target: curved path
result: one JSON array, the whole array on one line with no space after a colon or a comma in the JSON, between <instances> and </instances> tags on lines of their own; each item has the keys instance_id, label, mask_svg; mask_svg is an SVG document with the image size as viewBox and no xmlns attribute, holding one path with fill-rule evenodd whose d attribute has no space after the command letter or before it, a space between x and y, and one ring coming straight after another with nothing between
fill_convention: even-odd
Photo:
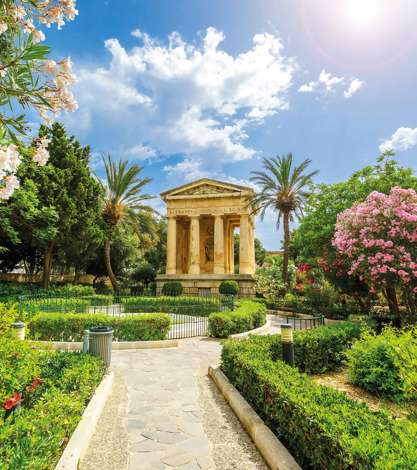
<instances>
[{"instance_id":1,"label":"curved path","mask_svg":"<svg viewBox=\"0 0 417 470\"><path fill-rule=\"evenodd\" d=\"M218 341L205 338L182 339L178 348L128 351L114 351L112 367L117 375L112 395L106 406L86 456L80 466L81 470L99 469L104 470L116 469L141 470L167 469L186 470L214 469L223 470L266 470L267 466L235 416L207 375L208 364L218 364L221 347Z\"/></svg>"}]
</instances>

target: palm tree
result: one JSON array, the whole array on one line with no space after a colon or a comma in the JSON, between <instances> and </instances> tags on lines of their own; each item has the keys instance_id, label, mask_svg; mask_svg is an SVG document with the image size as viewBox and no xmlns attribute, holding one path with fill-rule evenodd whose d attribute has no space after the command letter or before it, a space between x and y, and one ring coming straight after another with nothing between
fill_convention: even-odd
<instances>
[{"instance_id":1,"label":"palm tree","mask_svg":"<svg viewBox=\"0 0 417 470\"><path fill-rule=\"evenodd\" d=\"M106 182L99 180L104 190L104 196L103 217L107 227L107 235L104 246L104 255L106 268L114 291L118 291L118 285L116 277L112 269L111 262L111 245L112 237L116 228L120 223L131 227L139 233L150 220L149 216L154 210L149 206L142 204L146 201L154 197L142 193L143 188L152 180L149 178L141 178L140 174L143 168L136 164L129 166L128 161L120 160L116 163L109 154L107 158L103 157L103 161L106 173Z\"/></svg>"},{"instance_id":2,"label":"palm tree","mask_svg":"<svg viewBox=\"0 0 417 470\"><path fill-rule=\"evenodd\" d=\"M306 199L310 195L307 189L312 182L312 177L318 173L317 171L305 174L305 170L311 163L311 159L306 159L298 166L293 166L293 157L291 153L284 156L278 156L274 158L263 158L263 167L265 171L254 171L251 180L261 189L255 195L252 202L259 212L262 221L268 208L278 213L277 222L278 229L282 218L284 229L284 248L282 278L284 283L288 284L288 267L289 257L290 235L289 223L295 218L300 219L303 213L303 209Z\"/></svg>"}]
</instances>

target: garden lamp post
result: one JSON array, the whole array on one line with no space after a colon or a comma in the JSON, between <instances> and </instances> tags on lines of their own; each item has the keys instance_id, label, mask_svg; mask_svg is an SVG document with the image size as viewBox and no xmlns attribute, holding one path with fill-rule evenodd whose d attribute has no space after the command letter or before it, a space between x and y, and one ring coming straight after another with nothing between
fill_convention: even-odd
<instances>
[{"instance_id":1,"label":"garden lamp post","mask_svg":"<svg viewBox=\"0 0 417 470\"><path fill-rule=\"evenodd\" d=\"M284 362L292 366L295 366L294 354L293 329L292 325L288 324L281 324L281 331L282 353L282 358Z\"/></svg>"}]
</instances>

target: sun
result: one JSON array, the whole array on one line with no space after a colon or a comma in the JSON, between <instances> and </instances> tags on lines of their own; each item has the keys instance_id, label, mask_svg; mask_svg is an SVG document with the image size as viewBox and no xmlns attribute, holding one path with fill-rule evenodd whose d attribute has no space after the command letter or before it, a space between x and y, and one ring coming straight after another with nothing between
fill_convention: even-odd
<instances>
[{"instance_id":1,"label":"sun","mask_svg":"<svg viewBox=\"0 0 417 470\"><path fill-rule=\"evenodd\" d=\"M382 4L381 0L346 0L346 14L350 22L357 26L369 26L376 23L380 19L382 11Z\"/></svg>"}]
</instances>

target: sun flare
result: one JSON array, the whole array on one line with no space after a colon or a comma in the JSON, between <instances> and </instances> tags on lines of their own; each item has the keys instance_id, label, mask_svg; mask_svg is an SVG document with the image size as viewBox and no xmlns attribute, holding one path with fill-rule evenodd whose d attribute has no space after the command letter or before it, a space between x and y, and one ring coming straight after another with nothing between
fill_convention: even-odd
<instances>
[{"instance_id":1,"label":"sun flare","mask_svg":"<svg viewBox=\"0 0 417 470\"><path fill-rule=\"evenodd\" d=\"M346 5L346 11L348 19L354 24L358 26L367 26L376 23L381 16L382 2L378 0L347 0Z\"/></svg>"}]
</instances>

